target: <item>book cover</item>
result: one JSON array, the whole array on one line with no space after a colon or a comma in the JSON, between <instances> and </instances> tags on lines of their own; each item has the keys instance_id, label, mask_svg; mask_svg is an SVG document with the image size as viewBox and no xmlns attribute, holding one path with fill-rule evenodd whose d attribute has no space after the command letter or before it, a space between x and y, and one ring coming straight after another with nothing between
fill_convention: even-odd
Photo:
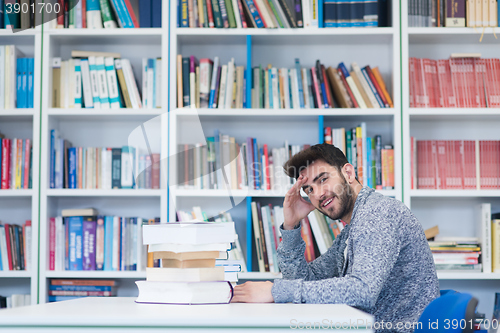
<instances>
[{"instance_id":1,"label":"book cover","mask_svg":"<svg viewBox=\"0 0 500 333\"><path fill-rule=\"evenodd\" d=\"M96 270L96 230L97 224L95 216L83 217L83 258L82 256L83 264L83 270Z\"/></svg>"}]
</instances>

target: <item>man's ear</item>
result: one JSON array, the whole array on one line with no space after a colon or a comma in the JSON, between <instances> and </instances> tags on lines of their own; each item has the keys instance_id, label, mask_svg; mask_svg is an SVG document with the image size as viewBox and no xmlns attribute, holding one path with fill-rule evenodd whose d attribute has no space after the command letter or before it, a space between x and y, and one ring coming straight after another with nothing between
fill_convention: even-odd
<instances>
[{"instance_id":1,"label":"man's ear","mask_svg":"<svg viewBox=\"0 0 500 333\"><path fill-rule=\"evenodd\" d=\"M346 163L342 168L342 172L346 180L349 184L353 184L355 182L356 178L355 170L353 165L349 163Z\"/></svg>"}]
</instances>

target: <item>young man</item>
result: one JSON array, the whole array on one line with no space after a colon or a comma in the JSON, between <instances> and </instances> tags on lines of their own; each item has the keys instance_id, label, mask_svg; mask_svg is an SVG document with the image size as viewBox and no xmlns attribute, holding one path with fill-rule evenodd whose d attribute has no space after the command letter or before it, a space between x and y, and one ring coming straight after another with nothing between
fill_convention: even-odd
<instances>
[{"instance_id":1,"label":"young man","mask_svg":"<svg viewBox=\"0 0 500 333\"><path fill-rule=\"evenodd\" d=\"M284 277L273 282L249 282L235 287L233 302L242 302L342 303L358 308L375 316L375 322L391 323L391 328L377 331L410 332L426 306L439 295L439 285L431 252L422 227L410 210L400 201L382 195L367 187L363 187L357 180L354 169L340 149L328 144L318 144L295 155L284 166L286 174L297 179L295 185L286 194L284 202L284 222L281 227L282 239L278 249L279 266ZM306 263L304 255L305 244L301 237L300 223L314 208L333 219L340 219L347 224L327 252L312 262ZM300 188L306 193L310 202L301 197Z\"/></svg>"}]
</instances>

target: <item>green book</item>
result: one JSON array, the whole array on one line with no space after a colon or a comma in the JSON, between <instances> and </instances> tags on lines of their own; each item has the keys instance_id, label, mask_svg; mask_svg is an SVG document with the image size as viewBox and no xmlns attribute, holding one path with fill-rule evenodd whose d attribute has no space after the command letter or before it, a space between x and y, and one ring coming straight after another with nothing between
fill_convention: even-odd
<instances>
[{"instance_id":1,"label":"green book","mask_svg":"<svg viewBox=\"0 0 500 333\"><path fill-rule=\"evenodd\" d=\"M349 163L352 164L352 158L351 145L352 135L351 131L347 130L346 133L346 157Z\"/></svg>"},{"instance_id":2,"label":"green book","mask_svg":"<svg viewBox=\"0 0 500 333\"><path fill-rule=\"evenodd\" d=\"M376 142L375 138L372 138L371 143L371 155L372 153L371 162L371 174L372 172L371 179L371 183L372 183L370 187L374 189L375 189L377 184L376 180L377 176L376 159Z\"/></svg>"},{"instance_id":3,"label":"green book","mask_svg":"<svg viewBox=\"0 0 500 333\"><path fill-rule=\"evenodd\" d=\"M209 21L207 7L207 0L200 0L198 1L202 1L203 12L204 16L204 22L203 26L205 27L209 27Z\"/></svg>"},{"instance_id":4,"label":"green book","mask_svg":"<svg viewBox=\"0 0 500 333\"><path fill-rule=\"evenodd\" d=\"M211 0L211 3L213 11L214 23L216 28L222 28L224 27L221 14L219 5L217 0Z\"/></svg>"},{"instance_id":5,"label":"green book","mask_svg":"<svg viewBox=\"0 0 500 333\"><path fill-rule=\"evenodd\" d=\"M77 0L69 0L69 28L73 28L77 27L75 25L76 7L76 1L79 1Z\"/></svg>"},{"instance_id":6,"label":"green book","mask_svg":"<svg viewBox=\"0 0 500 333\"><path fill-rule=\"evenodd\" d=\"M228 17L229 25L230 28L235 28L237 27L234 14L234 10L232 5L232 1L230 0L224 0L226 7Z\"/></svg>"},{"instance_id":7,"label":"green book","mask_svg":"<svg viewBox=\"0 0 500 333\"><path fill-rule=\"evenodd\" d=\"M263 1L268 1L270 7L275 16L276 19L280 27L281 28L285 28L285 27L281 20L280 21L280 16L279 16L277 11L272 1L266 0Z\"/></svg>"},{"instance_id":8,"label":"green book","mask_svg":"<svg viewBox=\"0 0 500 333\"><path fill-rule=\"evenodd\" d=\"M109 0L100 0L101 11L101 15L103 23L104 28L117 28L117 23L113 20L110 7Z\"/></svg>"}]
</instances>

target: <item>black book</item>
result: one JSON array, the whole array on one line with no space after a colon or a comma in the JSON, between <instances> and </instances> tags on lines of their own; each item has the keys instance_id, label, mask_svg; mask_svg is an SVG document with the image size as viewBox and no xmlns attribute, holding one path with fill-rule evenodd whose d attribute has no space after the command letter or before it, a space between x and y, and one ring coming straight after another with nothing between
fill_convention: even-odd
<instances>
[{"instance_id":1,"label":"black book","mask_svg":"<svg viewBox=\"0 0 500 333\"><path fill-rule=\"evenodd\" d=\"M121 153L122 149L120 148L112 148L112 188L115 189L120 189L121 187Z\"/></svg>"}]
</instances>

